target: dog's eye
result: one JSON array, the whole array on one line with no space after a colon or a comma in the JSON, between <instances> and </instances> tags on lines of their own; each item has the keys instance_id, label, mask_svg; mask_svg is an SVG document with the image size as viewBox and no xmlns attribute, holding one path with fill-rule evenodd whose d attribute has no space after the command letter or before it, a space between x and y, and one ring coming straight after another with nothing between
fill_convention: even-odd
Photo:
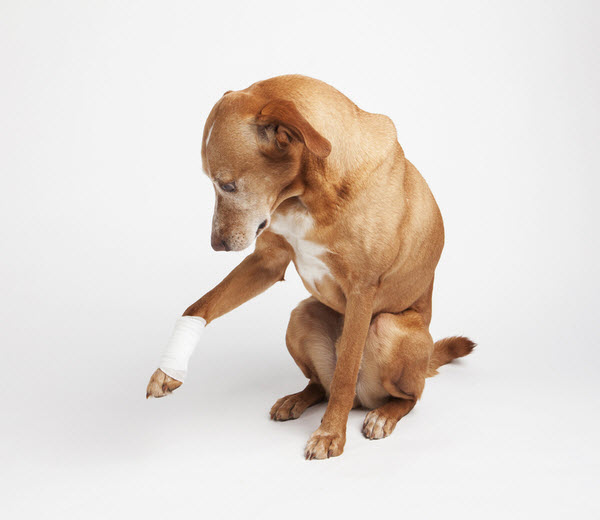
<instances>
[{"instance_id":1,"label":"dog's eye","mask_svg":"<svg viewBox=\"0 0 600 520\"><path fill-rule=\"evenodd\" d=\"M230 182L232 183L221 184L220 187L223 191L228 192L234 192L236 191L236 187L235 182Z\"/></svg>"}]
</instances>

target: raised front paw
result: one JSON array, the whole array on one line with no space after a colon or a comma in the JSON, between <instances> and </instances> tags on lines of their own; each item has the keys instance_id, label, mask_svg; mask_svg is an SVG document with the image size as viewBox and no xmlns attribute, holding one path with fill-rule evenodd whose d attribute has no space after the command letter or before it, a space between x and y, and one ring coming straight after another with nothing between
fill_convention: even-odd
<instances>
[{"instance_id":1,"label":"raised front paw","mask_svg":"<svg viewBox=\"0 0 600 520\"><path fill-rule=\"evenodd\" d=\"M166 396L172 393L172 392L183 384L179 381L172 378L159 369L157 369L151 377L147 387L146 398L153 397L158 398Z\"/></svg>"},{"instance_id":2,"label":"raised front paw","mask_svg":"<svg viewBox=\"0 0 600 520\"><path fill-rule=\"evenodd\" d=\"M311 436L308 441L304 452L306 460L319 459L324 459L341 455L345 444L345 437L339 434L330 433L318 428Z\"/></svg>"}]
</instances>

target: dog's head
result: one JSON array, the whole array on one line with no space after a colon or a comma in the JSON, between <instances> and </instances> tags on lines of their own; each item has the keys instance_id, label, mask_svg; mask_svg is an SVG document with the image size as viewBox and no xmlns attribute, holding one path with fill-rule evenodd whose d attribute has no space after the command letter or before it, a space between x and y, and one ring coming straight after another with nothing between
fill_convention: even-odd
<instances>
[{"instance_id":1,"label":"dog's head","mask_svg":"<svg viewBox=\"0 0 600 520\"><path fill-rule=\"evenodd\" d=\"M247 248L261 232L269 226L271 215L283 200L296 194L297 180L305 153L309 153L323 159L329 155L331 148L330 142L317 132L298 110L293 102L280 99L268 101L244 92L227 92L210 112L205 126L202 150L203 168L213 183L216 197L212 227L211 244L214 250L238 251Z\"/></svg>"}]
</instances>

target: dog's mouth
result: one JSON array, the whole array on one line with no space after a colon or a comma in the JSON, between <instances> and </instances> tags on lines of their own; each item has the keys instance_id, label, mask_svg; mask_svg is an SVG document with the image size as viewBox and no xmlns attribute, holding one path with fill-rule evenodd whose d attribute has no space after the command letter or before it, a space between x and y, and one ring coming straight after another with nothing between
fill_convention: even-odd
<instances>
[{"instance_id":1,"label":"dog's mouth","mask_svg":"<svg viewBox=\"0 0 600 520\"><path fill-rule=\"evenodd\" d=\"M261 232L268 226L268 221L266 218L258 227L256 233L257 238Z\"/></svg>"}]
</instances>

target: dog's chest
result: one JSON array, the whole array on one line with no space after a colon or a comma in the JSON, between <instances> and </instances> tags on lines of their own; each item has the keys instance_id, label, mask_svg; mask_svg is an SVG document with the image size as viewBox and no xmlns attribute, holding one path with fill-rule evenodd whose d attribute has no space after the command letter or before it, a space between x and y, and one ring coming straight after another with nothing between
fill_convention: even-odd
<instances>
[{"instance_id":1,"label":"dog's chest","mask_svg":"<svg viewBox=\"0 0 600 520\"><path fill-rule=\"evenodd\" d=\"M299 274L305 282L314 288L316 288L315 284L331 272L322 258L327 251L326 247L320 244L310 241L305 238L312 228L314 223L312 218L308 212L299 210L293 210L286 213L274 215L273 219L270 226L271 231L284 237L294 250L295 254L295 263Z\"/></svg>"}]
</instances>

